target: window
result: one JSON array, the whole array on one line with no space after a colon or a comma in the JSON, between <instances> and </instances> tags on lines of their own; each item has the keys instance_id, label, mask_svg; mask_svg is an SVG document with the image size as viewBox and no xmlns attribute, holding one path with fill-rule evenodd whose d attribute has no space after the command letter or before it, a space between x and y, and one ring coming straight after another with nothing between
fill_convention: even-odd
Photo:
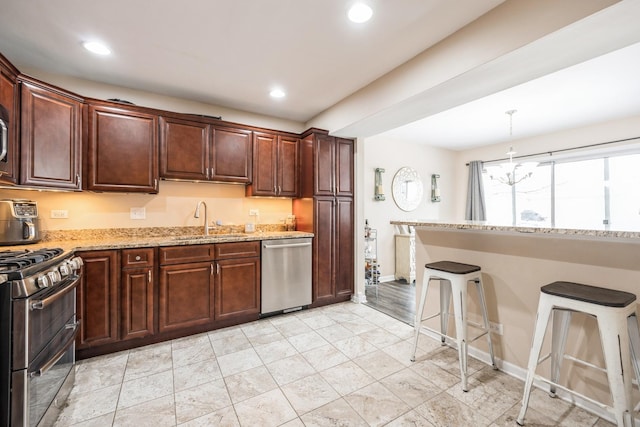
<instances>
[{"instance_id":1,"label":"window","mask_svg":"<svg viewBox=\"0 0 640 427\"><path fill-rule=\"evenodd\" d=\"M533 175L511 186L490 178L489 174L483 172L483 178L487 210L487 220L493 223L530 225L531 226L587 229L602 228L603 224L618 230L636 230L640 224L640 153L585 159L570 159L541 163L535 169Z\"/></svg>"}]
</instances>

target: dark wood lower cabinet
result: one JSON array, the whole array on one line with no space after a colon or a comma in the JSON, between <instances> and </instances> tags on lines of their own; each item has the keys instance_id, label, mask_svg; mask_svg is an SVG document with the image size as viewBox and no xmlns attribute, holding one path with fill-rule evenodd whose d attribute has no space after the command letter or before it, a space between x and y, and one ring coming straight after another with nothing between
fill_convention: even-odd
<instances>
[{"instance_id":1,"label":"dark wood lower cabinet","mask_svg":"<svg viewBox=\"0 0 640 427\"><path fill-rule=\"evenodd\" d=\"M153 274L151 266L142 268L126 269L122 271L121 283L122 303L121 310L122 332L121 339L125 340L129 339L146 337L153 334L155 330L154 325L154 294Z\"/></svg>"},{"instance_id":2,"label":"dark wood lower cabinet","mask_svg":"<svg viewBox=\"0 0 640 427\"><path fill-rule=\"evenodd\" d=\"M215 299L216 303L215 320L225 320L244 315L260 313L260 257L254 257L252 258L228 259L216 261L217 271L215 285Z\"/></svg>"},{"instance_id":3,"label":"dark wood lower cabinet","mask_svg":"<svg viewBox=\"0 0 640 427\"><path fill-rule=\"evenodd\" d=\"M77 254L83 259L84 264L82 268L83 273L77 294L77 316L80 323L80 330L77 341L77 348L81 349L111 344L119 341L118 324L119 305L118 300L119 295L118 290L120 265L119 264L119 251L108 250L106 251L97 251L81 252Z\"/></svg>"},{"instance_id":4,"label":"dark wood lower cabinet","mask_svg":"<svg viewBox=\"0 0 640 427\"><path fill-rule=\"evenodd\" d=\"M163 341L258 319L260 314L260 241L200 245L79 252L84 262L82 279L78 293L78 317L81 323L77 346L77 357L81 359Z\"/></svg>"},{"instance_id":5,"label":"dark wood lower cabinet","mask_svg":"<svg viewBox=\"0 0 640 427\"><path fill-rule=\"evenodd\" d=\"M159 291L159 332L168 332L201 325L212 324L214 319L214 279L212 262L200 262L202 263L180 264L160 266Z\"/></svg>"}]
</instances>

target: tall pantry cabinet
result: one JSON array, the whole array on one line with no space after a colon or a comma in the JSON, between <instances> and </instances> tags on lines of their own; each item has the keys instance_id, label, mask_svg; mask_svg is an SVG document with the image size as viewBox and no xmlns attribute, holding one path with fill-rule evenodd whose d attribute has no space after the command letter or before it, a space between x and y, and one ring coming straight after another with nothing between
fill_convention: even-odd
<instances>
[{"instance_id":1,"label":"tall pantry cabinet","mask_svg":"<svg viewBox=\"0 0 640 427\"><path fill-rule=\"evenodd\" d=\"M293 211L296 216L298 231L314 232L313 255L313 307L349 300L354 290L354 180L353 176L354 158L354 140L332 137L325 131L311 129L302 135L300 149L300 198L293 201Z\"/></svg>"}]
</instances>

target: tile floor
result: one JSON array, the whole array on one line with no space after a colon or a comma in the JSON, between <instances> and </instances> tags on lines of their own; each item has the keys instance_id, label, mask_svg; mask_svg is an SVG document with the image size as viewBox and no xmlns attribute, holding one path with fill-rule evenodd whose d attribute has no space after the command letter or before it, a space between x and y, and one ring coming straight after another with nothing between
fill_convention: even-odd
<instances>
[{"instance_id":1,"label":"tile floor","mask_svg":"<svg viewBox=\"0 0 640 427\"><path fill-rule=\"evenodd\" d=\"M475 426L514 426L522 391L522 382L473 359L469 359L470 391L464 394L458 386L459 376L456 352L428 338L422 339L416 362L409 362L413 328L365 305L344 303L265 319L251 323L78 362L75 387L55 426L261 426ZM605 420L534 390L527 416L527 426L611 426Z\"/></svg>"}]
</instances>

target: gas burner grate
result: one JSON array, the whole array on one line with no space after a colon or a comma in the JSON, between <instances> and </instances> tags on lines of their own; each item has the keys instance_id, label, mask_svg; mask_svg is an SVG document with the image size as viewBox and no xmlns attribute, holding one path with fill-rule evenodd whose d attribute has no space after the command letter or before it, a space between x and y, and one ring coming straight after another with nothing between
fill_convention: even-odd
<instances>
[{"instance_id":1,"label":"gas burner grate","mask_svg":"<svg viewBox=\"0 0 640 427\"><path fill-rule=\"evenodd\" d=\"M16 271L51 259L63 253L62 248L44 248L32 251L27 250L15 251L0 251L0 271Z\"/></svg>"}]
</instances>

